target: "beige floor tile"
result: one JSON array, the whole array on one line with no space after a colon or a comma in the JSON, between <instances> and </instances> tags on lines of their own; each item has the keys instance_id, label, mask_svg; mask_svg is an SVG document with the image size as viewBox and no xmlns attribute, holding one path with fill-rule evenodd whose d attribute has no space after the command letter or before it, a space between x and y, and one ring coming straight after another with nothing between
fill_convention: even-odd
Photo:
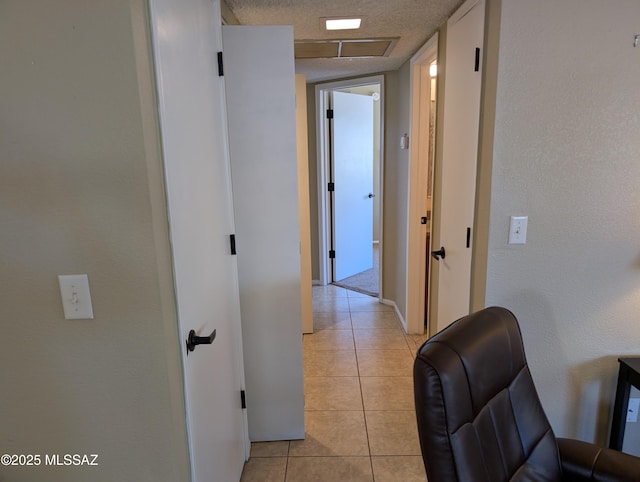
<instances>
[{"instance_id":1,"label":"beige floor tile","mask_svg":"<svg viewBox=\"0 0 640 482\"><path fill-rule=\"evenodd\" d=\"M338 311L347 312L349 311L349 301L347 297L337 297L333 298L329 297L324 297L320 298L314 298L312 301L313 313L324 312L334 312Z\"/></svg>"},{"instance_id":2,"label":"beige floor tile","mask_svg":"<svg viewBox=\"0 0 640 482\"><path fill-rule=\"evenodd\" d=\"M349 298L361 298L378 300L378 298L377 297L373 297L370 295L356 291L352 290L346 290Z\"/></svg>"},{"instance_id":3,"label":"beige floor tile","mask_svg":"<svg viewBox=\"0 0 640 482\"><path fill-rule=\"evenodd\" d=\"M404 349L396 350L357 350L357 359L358 369L360 377L381 376L413 376L413 359L410 353Z\"/></svg>"},{"instance_id":4,"label":"beige floor tile","mask_svg":"<svg viewBox=\"0 0 640 482\"><path fill-rule=\"evenodd\" d=\"M373 477L371 465L369 457L298 457L289 459L287 470L286 481L291 482L373 482Z\"/></svg>"},{"instance_id":5,"label":"beige floor tile","mask_svg":"<svg viewBox=\"0 0 640 482\"><path fill-rule=\"evenodd\" d=\"M420 335L406 336L392 306L381 304L376 298L331 285L313 288L314 334L303 337L305 388L305 439L293 441L288 445L289 458L286 466L286 480L291 482L304 481L368 481L385 482L425 482L414 411L412 374L414 354L423 341ZM261 454L276 461L286 446L253 444L251 461L260 460L255 454ZM245 480L271 480L268 466L262 478ZM244 471L250 476L252 468L248 462ZM274 471L276 477L281 477L281 472Z\"/></svg>"},{"instance_id":6,"label":"beige floor tile","mask_svg":"<svg viewBox=\"0 0 640 482\"><path fill-rule=\"evenodd\" d=\"M371 455L421 455L416 422L415 412L411 411L366 411L365 414Z\"/></svg>"},{"instance_id":7,"label":"beige floor tile","mask_svg":"<svg viewBox=\"0 0 640 482\"><path fill-rule=\"evenodd\" d=\"M348 297L348 291L344 288L333 285L328 285L324 286L312 286L312 296L315 298L323 298L321 297L329 298L334 297L332 298L340 297L344 298Z\"/></svg>"},{"instance_id":8,"label":"beige floor tile","mask_svg":"<svg viewBox=\"0 0 640 482\"><path fill-rule=\"evenodd\" d=\"M322 312L314 313L313 318L313 324L314 332L329 329L337 329L348 330L352 329L351 320L350 315L348 311L340 312Z\"/></svg>"},{"instance_id":9,"label":"beige floor tile","mask_svg":"<svg viewBox=\"0 0 640 482\"><path fill-rule=\"evenodd\" d=\"M359 377L307 377L304 382L305 404L305 410L362 410L363 408Z\"/></svg>"},{"instance_id":10,"label":"beige floor tile","mask_svg":"<svg viewBox=\"0 0 640 482\"><path fill-rule=\"evenodd\" d=\"M352 324L354 329L389 329L402 331L401 325L394 312L384 311L371 311L367 312L362 311L358 312L353 312L351 315Z\"/></svg>"},{"instance_id":11,"label":"beige floor tile","mask_svg":"<svg viewBox=\"0 0 640 482\"><path fill-rule=\"evenodd\" d=\"M305 416L305 439L291 441L289 457L306 456L369 456L369 451L363 411L306 411Z\"/></svg>"},{"instance_id":12,"label":"beige floor tile","mask_svg":"<svg viewBox=\"0 0 640 482\"><path fill-rule=\"evenodd\" d=\"M394 312L394 307L380 303L378 299L371 297L366 298L349 298L349 307L352 312L359 311L383 311Z\"/></svg>"},{"instance_id":13,"label":"beige floor tile","mask_svg":"<svg viewBox=\"0 0 640 482\"><path fill-rule=\"evenodd\" d=\"M412 339L417 346L421 346L428 338L428 335L424 334L419 335L415 334L411 334L406 337Z\"/></svg>"},{"instance_id":14,"label":"beige floor tile","mask_svg":"<svg viewBox=\"0 0 640 482\"><path fill-rule=\"evenodd\" d=\"M421 456L373 456L371 460L372 461L374 476L376 482L427 482L425 470Z\"/></svg>"},{"instance_id":15,"label":"beige floor tile","mask_svg":"<svg viewBox=\"0 0 640 482\"><path fill-rule=\"evenodd\" d=\"M241 478L241 482L284 482L287 464L287 457L271 457L269 458L252 458L245 464Z\"/></svg>"},{"instance_id":16,"label":"beige floor tile","mask_svg":"<svg viewBox=\"0 0 640 482\"><path fill-rule=\"evenodd\" d=\"M303 354L304 368L304 377L321 377L358 376L358 368L356 360L355 350L350 350L336 351L332 350L326 351L320 351L304 350Z\"/></svg>"},{"instance_id":17,"label":"beige floor tile","mask_svg":"<svg viewBox=\"0 0 640 482\"><path fill-rule=\"evenodd\" d=\"M370 350L374 349L391 350L393 349L408 350L408 345L402 332L398 330L379 329L359 330L354 329L353 333L355 341L356 350Z\"/></svg>"},{"instance_id":18,"label":"beige floor tile","mask_svg":"<svg viewBox=\"0 0 640 482\"><path fill-rule=\"evenodd\" d=\"M365 410L414 410L415 406L413 390L413 377L362 377L360 380L362 391L362 396Z\"/></svg>"},{"instance_id":19,"label":"beige floor tile","mask_svg":"<svg viewBox=\"0 0 640 482\"><path fill-rule=\"evenodd\" d=\"M353 333L351 330L323 330L312 334L304 335L303 338L303 350L354 350Z\"/></svg>"},{"instance_id":20,"label":"beige floor tile","mask_svg":"<svg viewBox=\"0 0 640 482\"><path fill-rule=\"evenodd\" d=\"M255 442L251 443L251 457L286 457L288 454L289 445L289 441L277 441L273 442Z\"/></svg>"},{"instance_id":21,"label":"beige floor tile","mask_svg":"<svg viewBox=\"0 0 640 482\"><path fill-rule=\"evenodd\" d=\"M426 335L406 335L407 341L410 347L412 352L414 355L426 340L429 337Z\"/></svg>"}]
</instances>

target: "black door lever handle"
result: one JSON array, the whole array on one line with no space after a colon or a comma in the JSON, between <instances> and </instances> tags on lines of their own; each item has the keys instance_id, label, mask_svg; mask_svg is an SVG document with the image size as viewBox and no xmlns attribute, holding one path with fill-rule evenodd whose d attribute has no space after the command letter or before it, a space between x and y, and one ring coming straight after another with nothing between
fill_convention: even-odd
<instances>
[{"instance_id":1,"label":"black door lever handle","mask_svg":"<svg viewBox=\"0 0 640 482\"><path fill-rule=\"evenodd\" d=\"M189 333L188 338L186 341L187 351L187 356L189 352L194 351L197 345L206 344L212 344L216 336L216 330L214 329L212 333L207 337L196 336L195 332L192 328Z\"/></svg>"},{"instance_id":2,"label":"black door lever handle","mask_svg":"<svg viewBox=\"0 0 640 482\"><path fill-rule=\"evenodd\" d=\"M445 248L441 246L440 250L434 251L431 252L431 256L435 259L437 260L441 259L445 259Z\"/></svg>"}]
</instances>

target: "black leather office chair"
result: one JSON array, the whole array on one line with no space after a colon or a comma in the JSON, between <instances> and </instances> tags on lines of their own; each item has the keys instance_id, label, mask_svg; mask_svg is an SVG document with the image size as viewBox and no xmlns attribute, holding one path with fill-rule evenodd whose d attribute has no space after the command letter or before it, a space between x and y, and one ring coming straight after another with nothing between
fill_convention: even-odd
<instances>
[{"instance_id":1,"label":"black leather office chair","mask_svg":"<svg viewBox=\"0 0 640 482\"><path fill-rule=\"evenodd\" d=\"M429 340L419 349L414 365L414 387L417 419L422 454L429 482L574 481L640 481L640 458L580 441L556 438L544 413L526 362L520 330L515 316L505 308L491 307L460 319Z\"/></svg>"}]
</instances>

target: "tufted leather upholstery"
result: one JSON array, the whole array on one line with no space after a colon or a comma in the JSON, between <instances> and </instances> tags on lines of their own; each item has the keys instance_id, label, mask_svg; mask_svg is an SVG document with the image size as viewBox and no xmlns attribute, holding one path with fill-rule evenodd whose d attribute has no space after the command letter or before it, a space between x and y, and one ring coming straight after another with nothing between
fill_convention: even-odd
<instances>
[{"instance_id":1,"label":"tufted leather upholstery","mask_svg":"<svg viewBox=\"0 0 640 482\"><path fill-rule=\"evenodd\" d=\"M601 451L591 444L561 439L561 451L540 402L525 358L521 335L515 315L503 308L491 307L462 318L429 340L419 349L414 366L414 386L417 420L423 458L429 482L467 481L473 482L589 480L619 480L640 481L640 459L607 449ZM606 462L607 467L594 468L599 459ZM569 456L566 461L560 459L565 453Z\"/></svg>"}]
</instances>

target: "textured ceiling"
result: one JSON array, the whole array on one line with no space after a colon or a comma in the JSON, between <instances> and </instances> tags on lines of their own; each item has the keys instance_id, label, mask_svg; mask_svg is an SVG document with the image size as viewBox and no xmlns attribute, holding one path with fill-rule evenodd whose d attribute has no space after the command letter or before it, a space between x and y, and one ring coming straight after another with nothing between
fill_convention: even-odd
<instances>
[{"instance_id":1,"label":"textured ceiling","mask_svg":"<svg viewBox=\"0 0 640 482\"><path fill-rule=\"evenodd\" d=\"M305 59L296 61L296 73L305 73L308 82L323 81L394 70L398 68L418 50L435 31L453 13L464 0L225 0L241 25L294 25L294 40L301 40L375 38L388 38L399 37L398 41L388 57L367 58ZM357 16L363 18L361 29L332 32L325 31L320 19L324 17L344 17Z\"/></svg>"}]
</instances>

